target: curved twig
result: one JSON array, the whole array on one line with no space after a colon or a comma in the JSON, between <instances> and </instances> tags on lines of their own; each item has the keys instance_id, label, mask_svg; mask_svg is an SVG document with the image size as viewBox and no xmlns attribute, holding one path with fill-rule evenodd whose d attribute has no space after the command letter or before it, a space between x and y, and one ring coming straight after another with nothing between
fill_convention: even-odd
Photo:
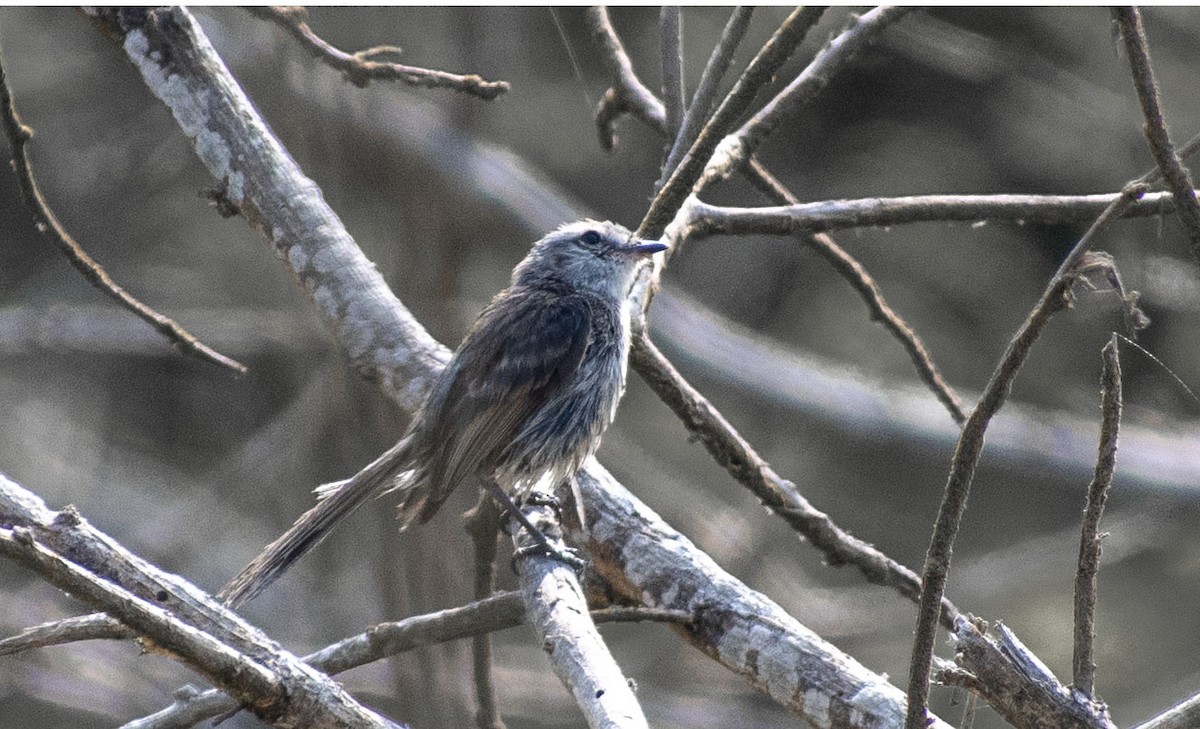
<instances>
[{"instance_id":1,"label":"curved twig","mask_svg":"<svg viewBox=\"0 0 1200 729\"><path fill-rule=\"evenodd\" d=\"M377 59L400 54L398 48L387 46L373 48L351 54L338 49L316 34L308 24L308 12L303 6L263 6L246 8L249 12L259 18L273 22L286 30L328 66L342 73L356 86L365 87L373 80L398 81L418 88L444 88L491 100L510 89L510 85L503 81L488 81L477 75L464 75L382 61Z\"/></svg>"},{"instance_id":2,"label":"curved twig","mask_svg":"<svg viewBox=\"0 0 1200 729\"><path fill-rule=\"evenodd\" d=\"M613 86L608 89L597 108L596 119L601 146L606 150L612 150L616 142L614 123L623 113L630 113L660 131L666 130L666 110L664 105L636 75L630 58L612 24L605 6L592 6L588 11L592 32L600 46L601 56L614 79Z\"/></svg>"},{"instance_id":3,"label":"curved twig","mask_svg":"<svg viewBox=\"0 0 1200 729\"><path fill-rule=\"evenodd\" d=\"M688 429L735 480L749 488L772 512L777 514L825 555L826 563L832 566L853 565L871 582L891 587L915 602L920 594L920 580L913 571L837 526L828 515L815 508L806 500L793 483L779 476L705 398L690 385L641 330L634 337L631 358L643 379L676 414ZM952 628L959 611L950 601L943 598L941 619L946 628Z\"/></svg>"},{"instance_id":4,"label":"curved twig","mask_svg":"<svg viewBox=\"0 0 1200 729\"><path fill-rule=\"evenodd\" d=\"M966 420L966 412L958 395L940 372L920 337L887 303L874 279L860 262L839 245L829 236L822 233L811 233L798 236L806 243L817 251L859 294L866 304L873 320L881 322L900 342L912 361L921 379L948 411L956 424L961 425ZM797 206L800 202L791 192L762 166L755 157L750 157L749 163L742 168L756 187L775 201ZM703 208L698 202L691 208L691 220L697 227L702 228Z\"/></svg>"},{"instance_id":5,"label":"curved twig","mask_svg":"<svg viewBox=\"0 0 1200 729\"><path fill-rule=\"evenodd\" d=\"M22 123L16 111L3 63L0 57L0 113L12 153L12 163L25 204L33 216L37 230L54 241L60 250L87 281L153 327L182 352L244 374L248 371L245 366L205 345L171 319L159 313L135 297L115 282L109 275L64 228L45 199L35 178L26 148L33 134L32 130Z\"/></svg>"}]
</instances>

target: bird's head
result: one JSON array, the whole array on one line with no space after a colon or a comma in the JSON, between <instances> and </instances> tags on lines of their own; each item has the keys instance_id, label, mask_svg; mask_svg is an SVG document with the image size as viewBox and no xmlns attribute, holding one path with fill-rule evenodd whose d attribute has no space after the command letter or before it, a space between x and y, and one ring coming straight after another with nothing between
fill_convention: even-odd
<instances>
[{"instance_id":1,"label":"bird's head","mask_svg":"<svg viewBox=\"0 0 1200 729\"><path fill-rule=\"evenodd\" d=\"M629 230L615 223L586 220L562 226L535 243L531 251L513 272L513 285L540 288L562 288L622 299L628 294L639 264L654 254L667 248L662 242L638 240Z\"/></svg>"}]
</instances>

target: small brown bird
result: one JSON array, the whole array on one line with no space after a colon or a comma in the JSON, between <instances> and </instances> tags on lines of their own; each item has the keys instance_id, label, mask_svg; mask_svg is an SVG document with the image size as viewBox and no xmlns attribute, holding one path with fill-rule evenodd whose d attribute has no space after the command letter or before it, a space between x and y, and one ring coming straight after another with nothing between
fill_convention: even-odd
<instances>
[{"instance_id":1,"label":"small brown bird","mask_svg":"<svg viewBox=\"0 0 1200 729\"><path fill-rule=\"evenodd\" d=\"M317 488L321 501L272 544L220 593L227 603L236 606L257 594L317 543L343 518L368 498L393 491L400 493L399 516L402 527L428 520L461 482L480 479L519 501L538 484L550 487L569 479L598 446L624 391L630 338L629 294L640 262L667 246L657 242L642 242L618 224L587 220L564 226L540 239L513 272L511 286L498 294L480 315L435 383L404 438L351 479Z\"/></svg>"}]
</instances>

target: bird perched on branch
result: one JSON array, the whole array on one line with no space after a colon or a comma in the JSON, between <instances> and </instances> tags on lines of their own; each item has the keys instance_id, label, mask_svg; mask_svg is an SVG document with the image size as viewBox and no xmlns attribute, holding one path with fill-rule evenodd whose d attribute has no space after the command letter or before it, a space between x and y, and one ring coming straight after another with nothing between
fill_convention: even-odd
<instances>
[{"instance_id":1,"label":"bird perched on branch","mask_svg":"<svg viewBox=\"0 0 1200 729\"><path fill-rule=\"evenodd\" d=\"M525 526L530 526L512 504L540 485L545 491L571 477L597 447L623 393L631 335L628 296L641 262L667 247L659 242L640 241L620 224L587 220L563 226L540 239L513 271L511 286L498 294L482 312L438 378L408 430L398 443L348 480L318 487L320 502L258 556L220 595L233 606L256 595L329 533L333 527L369 497L398 492L400 528L430 519L457 486L469 480L488 486Z\"/></svg>"}]
</instances>

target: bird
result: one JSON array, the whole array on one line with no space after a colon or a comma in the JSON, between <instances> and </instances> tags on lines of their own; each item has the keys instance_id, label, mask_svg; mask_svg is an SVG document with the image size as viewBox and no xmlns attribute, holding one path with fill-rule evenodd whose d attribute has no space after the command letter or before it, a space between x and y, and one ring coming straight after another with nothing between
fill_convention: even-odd
<instances>
[{"instance_id":1,"label":"bird","mask_svg":"<svg viewBox=\"0 0 1200 729\"><path fill-rule=\"evenodd\" d=\"M490 488L528 529L530 525L514 506L537 486L550 488L571 478L587 458L595 452L624 392L631 335L630 292L643 262L668 247L659 241L642 240L617 223L583 220L561 226L538 240L512 273L510 286L496 295L480 314L435 382L400 441L349 479L317 487L318 503L269 545L219 594L233 608L256 595L317 544L345 517L369 498L397 493L400 529L428 521L460 484L475 480Z\"/></svg>"}]
</instances>

